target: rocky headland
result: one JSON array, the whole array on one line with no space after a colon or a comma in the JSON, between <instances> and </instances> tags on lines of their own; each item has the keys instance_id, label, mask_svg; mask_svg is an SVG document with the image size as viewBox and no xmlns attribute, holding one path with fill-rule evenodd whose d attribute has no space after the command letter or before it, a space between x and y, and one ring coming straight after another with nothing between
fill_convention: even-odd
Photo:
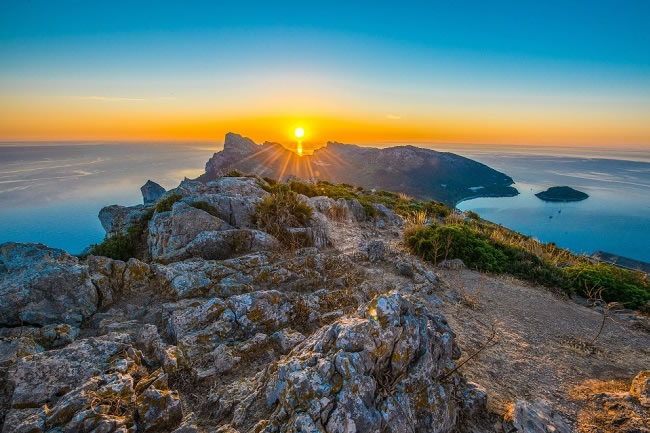
<instances>
[{"instance_id":1,"label":"rocky headland","mask_svg":"<svg viewBox=\"0 0 650 433\"><path fill-rule=\"evenodd\" d=\"M290 175L305 179L315 178L326 179L331 182L360 185L368 189L380 189L402 192L423 199L432 199L452 205L464 199L480 197L513 196L518 194L510 177L483 164L449 152L440 152L413 146L400 146L384 148L363 147L355 145L330 142L310 154L300 155L277 143L267 142L260 144L234 133L228 133L225 138L224 149L216 154L206 163L205 172L199 179L208 181L234 170L283 180Z\"/></svg>"},{"instance_id":2,"label":"rocky headland","mask_svg":"<svg viewBox=\"0 0 650 433\"><path fill-rule=\"evenodd\" d=\"M479 372L514 372L519 368L516 360L468 369L483 356L499 353L495 331L470 313L483 301L456 315L473 290L445 275L451 272L469 278L480 274L465 269L461 260L443 261L438 268L410 254L403 244L404 219L379 195L376 202L296 194L281 184L255 176L235 177L213 175L210 180L186 180L168 192L149 182L142 189L145 205L130 207L114 205L102 209L99 218L108 235L106 241L79 258L41 244L4 243L0 245L0 414L3 432L224 432L419 432L570 432L580 426L579 409L591 407L615 411L623 421L592 421L597 426L623 426L630 431L649 431L646 415L650 407L650 372L639 373L650 342L639 330L629 364L617 372L636 379L623 390L585 397L585 404L570 410L546 382L538 393L523 393L522 375L513 387L499 387L510 377L487 378ZM490 402L493 388L498 401L509 398L513 407L504 411ZM521 322L499 337L507 340L529 324ZM559 352L560 371L573 355ZM602 360L601 371L612 370L610 361ZM459 340L450 322L464 330ZM468 375L484 382L471 382ZM469 218L457 212L454 218Z\"/></svg>"}]
</instances>

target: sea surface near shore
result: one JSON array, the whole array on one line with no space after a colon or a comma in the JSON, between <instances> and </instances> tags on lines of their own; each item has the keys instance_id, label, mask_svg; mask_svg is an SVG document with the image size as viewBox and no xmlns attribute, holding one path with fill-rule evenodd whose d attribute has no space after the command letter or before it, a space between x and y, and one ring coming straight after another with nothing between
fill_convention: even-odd
<instances>
[{"instance_id":1,"label":"sea surface near shore","mask_svg":"<svg viewBox=\"0 0 650 433\"><path fill-rule=\"evenodd\" d=\"M520 194L514 197L478 198L461 202L456 206L462 210L473 210L484 218L545 242L554 242L577 253L590 253L601 250L650 263L650 162L558 155L553 153L532 155L516 153L494 153L458 150L458 153L484 163L511 176ZM539 199L534 194L554 186L570 186L589 195L588 199L578 202L550 202Z\"/></svg>"},{"instance_id":2,"label":"sea surface near shore","mask_svg":"<svg viewBox=\"0 0 650 433\"><path fill-rule=\"evenodd\" d=\"M168 189L175 187L185 177L192 178L202 174L207 159L223 147L219 144L139 143L6 143L0 145L0 241L39 242L79 254L87 245L102 241L104 232L96 215L102 207L111 204L134 205L143 202L139 189L149 178ZM475 210L484 218L548 242L553 241L578 253L602 250L640 260L650 261L650 152L639 151L624 153L619 156L607 153L583 151L586 156L559 154L553 148L526 154L520 149L449 148L429 144L432 149L454 152L482 162L513 177L521 194L515 197L473 199L459 203L458 208ZM549 203L534 197L535 193L556 185L567 185L588 193L591 198L577 203ZM615 157L639 159L639 161L626 161Z\"/></svg>"}]
</instances>

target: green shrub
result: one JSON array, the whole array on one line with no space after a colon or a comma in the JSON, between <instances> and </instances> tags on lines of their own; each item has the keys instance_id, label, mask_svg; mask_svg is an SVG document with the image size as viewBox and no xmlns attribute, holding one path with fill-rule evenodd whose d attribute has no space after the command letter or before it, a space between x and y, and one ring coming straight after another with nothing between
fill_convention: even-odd
<instances>
[{"instance_id":1,"label":"green shrub","mask_svg":"<svg viewBox=\"0 0 650 433\"><path fill-rule=\"evenodd\" d=\"M113 235L113 236L105 238L102 243L93 245L91 247L90 254L92 255L108 257L112 259L125 261L132 257L134 250L133 239L128 235L120 232Z\"/></svg>"},{"instance_id":2,"label":"green shrub","mask_svg":"<svg viewBox=\"0 0 650 433\"><path fill-rule=\"evenodd\" d=\"M650 285L645 274L620 268L610 264L604 263L593 264L588 262L568 267L564 269L570 287L583 296L588 296L590 289L603 289L602 296L606 302L619 302L630 308L639 308L645 306L650 299Z\"/></svg>"},{"instance_id":3,"label":"green shrub","mask_svg":"<svg viewBox=\"0 0 650 433\"><path fill-rule=\"evenodd\" d=\"M470 219L476 220L480 220L480 215L473 211L467 211L466 214Z\"/></svg>"},{"instance_id":4,"label":"green shrub","mask_svg":"<svg viewBox=\"0 0 650 433\"><path fill-rule=\"evenodd\" d=\"M297 198L297 193L291 190L288 185L279 184L270 195L264 197L261 202L256 203L256 211L253 217L253 222L262 230L274 236L284 244L291 244L294 240L287 229L293 227L303 227L307 225L311 219L312 213L312 208L307 204Z\"/></svg>"},{"instance_id":5,"label":"green shrub","mask_svg":"<svg viewBox=\"0 0 650 433\"><path fill-rule=\"evenodd\" d=\"M413 231L406 240L410 248L418 255L437 264L440 260L457 258L462 259L467 266L481 271L496 272L504 272L507 258L503 252L491 245L489 241L474 233L466 226L458 224L439 226L433 225Z\"/></svg>"},{"instance_id":6,"label":"green shrub","mask_svg":"<svg viewBox=\"0 0 650 433\"><path fill-rule=\"evenodd\" d=\"M222 176L225 177L244 177L244 174L238 170L236 169L231 169Z\"/></svg>"},{"instance_id":7,"label":"green shrub","mask_svg":"<svg viewBox=\"0 0 650 433\"><path fill-rule=\"evenodd\" d=\"M303 182L297 181L292 181L288 184L290 189L298 194L302 194L308 197L313 197L319 195L315 187L311 184Z\"/></svg>"},{"instance_id":8,"label":"green shrub","mask_svg":"<svg viewBox=\"0 0 650 433\"><path fill-rule=\"evenodd\" d=\"M204 201L196 201L198 202L191 203L191 206L198 209L202 210L216 217L219 217L217 210L215 207Z\"/></svg>"},{"instance_id":9,"label":"green shrub","mask_svg":"<svg viewBox=\"0 0 650 433\"><path fill-rule=\"evenodd\" d=\"M154 212L157 213L171 211L173 204L181 200L182 196L179 194L173 193L159 200L156 204L154 208Z\"/></svg>"}]
</instances>

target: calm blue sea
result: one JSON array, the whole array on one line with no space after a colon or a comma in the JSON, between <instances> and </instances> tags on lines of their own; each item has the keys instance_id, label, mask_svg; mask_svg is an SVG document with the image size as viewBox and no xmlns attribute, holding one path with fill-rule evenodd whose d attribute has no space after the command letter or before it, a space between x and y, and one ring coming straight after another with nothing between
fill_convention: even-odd
<instances>
[{"instance_id":1,"label":"calm blue sea","mask_svg":"<svg viewBox=\"0 0 650 433\"><path fill-rule=\"evenodd\" d=\"M103 206L111 204L135 205L141 202L140 186L150 178L167 188L175 187L185 177L195 177L202 173L206 160L222 146L135 143L73 144L58 143L47 145L0 145L0 241L39 242L79 254L87 245L102 241L104 232L96 215ZM504 149L480 151L466 148L453 151L480 161L513 177L521 194L511 198L484 198L465 201L457 206L463 210L472 209L487 219L548 242L553 241L576 252L591 252L599 249L650 262L650 161L650 152L633 154L638 162L605 158L600 154L593 158L539 154L510 153ZM578 203L548 203L540 200L533 194L554 185L568 185L588 193L591 198Z\"/></svg>"}]
</instances>

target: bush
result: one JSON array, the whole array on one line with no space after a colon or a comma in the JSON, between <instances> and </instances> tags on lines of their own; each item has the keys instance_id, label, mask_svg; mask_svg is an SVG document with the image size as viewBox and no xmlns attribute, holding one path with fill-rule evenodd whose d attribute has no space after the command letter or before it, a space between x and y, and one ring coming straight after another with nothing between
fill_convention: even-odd
<instances>
[{"instance_id":1,"label":"bush","mask_svg":"<svg viewBox=\"0 0 650 433\"><path fill-rule=\"evenodd\" d=\"M453 225L439 226L433 225L412 231L406 241L410 248L418 255L435 263L443 259L461 258L467 266L481 271L496 272L504 272L507 258L503 252L491 245L489 241L479 236L464 225Z\"/></svg>"},{"instance_id":2,"label":"bush","mask_svg":"<svg viewBox=\"0 0 650 433\"><path fill-rule=\"evenodd\" d=\"M314 186L310 184L304 182L296 181L292 181L288 184L290 189L298 194L302 194L308 197L313 197L319 195Z\"/></svg>"},{"instance_id":3,"label":"bush","mask_svg":"<svg viewBox=\"0 0 650 433\"><path fill-rule=\"evenodd\" d=\"M223 177L244 177L244 174L239 171L240 170L234 169L232 169L223 175Z\"/></svg>"},{"instance_id":4,"label":"bush","mask_svg":"<svg viewBox=\"0 0 650 433\"><path fill-rule=\"evenodd\" d=\"M311 219L312 213L312 209L308 204L303 202L297 198L297 193L293 191L286 185L278 185L271 194L263 198L262 201L256 204L256 211L253 217L253 222L262 230L272 235L285 244L292 244L293 238L287 229L293 227L303 227L307 225Z\"/></svg>"},{"instance_id":5,"label":"bush","mask_svg":"<svg viewBox=\"0 0 650 433\"><path fill-rule=\"evenodd\" d=\"M584 263L565 268L565 272L569 286L583 296L588 296L588 292L593 289L603 288L602 297L607 302L619 302L630 308L639 308L645 306L650 299L650 285L645 274L624 269L605 263L594 264L590 263Z\"/></svg>"},{"instance_id":6,"label":"bush","mask_svg":"<svg viewBox=\"0 0 650 433\"><path fill-rule=\"evenodd\" d=\"M466 214L470 219L477 220L477 221L480 220L480 215L473 211L467 211Z\"/></svg>"},{"instance_id":7,"label":"bush","mask_svg":"<svg viewBox=\"0 0 650 433\"><path fill-rule=\"evenodd\" d=\"M161 199L157 202L155 206L154 211L156 213L171 211L173 204L181 200L182 196L178 194L173 193Z\"/></svg>"},{"instance_id":8,"label":"bush","mask_svg":"<svg viewBox=\"0 0 650 433\"><path fill-rule=\"evenodd\" d=\"M131 236L124 234L120 232L113 235L113 236L104 238L103 243L91 245L90 254L92 255L108 257L112 259L125 261L132 257L133 257L134 247Z\"/></svg>"}]
</instances>

